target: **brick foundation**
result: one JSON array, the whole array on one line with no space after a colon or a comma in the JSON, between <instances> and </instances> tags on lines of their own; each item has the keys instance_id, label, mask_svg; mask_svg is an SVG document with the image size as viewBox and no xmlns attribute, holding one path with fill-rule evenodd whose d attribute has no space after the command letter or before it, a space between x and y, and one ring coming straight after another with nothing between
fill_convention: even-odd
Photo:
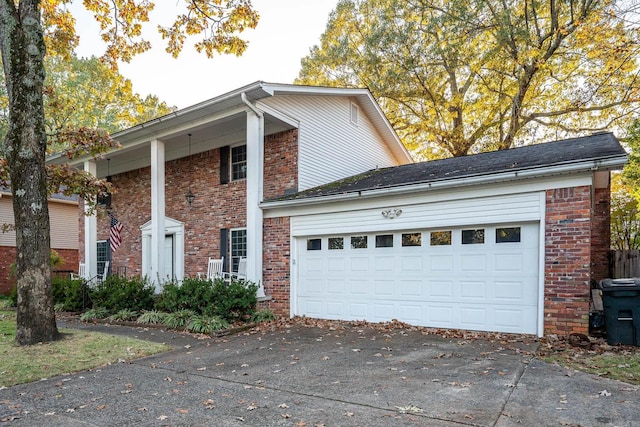
<instances>
[{"instance_id":1,"label":"brick foundation","mask_svg":"<svg viewBox=\"0 0 640 427\"><path fill-rule=\"evenodd\" d=\"M591 247L591 186L578 187L550 190L546 191L545 266L544 325L544 334L566 335L573 332L587 334L588 330L590 289Z\"/></svg>"}]
</instances>

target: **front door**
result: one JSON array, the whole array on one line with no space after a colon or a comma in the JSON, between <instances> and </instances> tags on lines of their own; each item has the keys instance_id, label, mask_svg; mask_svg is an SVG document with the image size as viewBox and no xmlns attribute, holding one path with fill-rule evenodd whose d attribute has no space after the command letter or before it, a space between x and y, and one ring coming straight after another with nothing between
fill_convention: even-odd
<instances>
[{"instance_id":1,"label":"front door","mask_svg":"<svg viewBox=\"0 0 640 427\"><path fill-rule=\"evenodd\" d=\"M174 235L165 235L164 256L165 263L164 270L164 278L169 281L174 279L175 251L174 239Z\"/></svg>"}]
</instances>

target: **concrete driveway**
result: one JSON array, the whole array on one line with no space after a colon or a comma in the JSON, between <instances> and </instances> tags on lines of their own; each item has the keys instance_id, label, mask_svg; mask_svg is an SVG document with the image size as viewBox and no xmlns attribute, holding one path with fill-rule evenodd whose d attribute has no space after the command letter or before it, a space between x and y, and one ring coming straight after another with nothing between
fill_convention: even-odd
<instances>
[{"instance_id":1,"label":"concrete driveway","mask_svg":"<svg viewBox=\"0 0 640 427\"><path fill-rule=\"evenodd\" d=\"M533 356L537 343L533 340L462 339L428 335L416 330L333 324L323 328L295 322L269 330L254 330L222 338L198 340L190 336L149 329L75 325L173 344L177 350L128 363L122 363L94 370L0 390L0 418L8 425L33 426L198 426L465 426L640 426L640 391L638 387L567 370L538 361Z\"/></svg>"}]
</instances>

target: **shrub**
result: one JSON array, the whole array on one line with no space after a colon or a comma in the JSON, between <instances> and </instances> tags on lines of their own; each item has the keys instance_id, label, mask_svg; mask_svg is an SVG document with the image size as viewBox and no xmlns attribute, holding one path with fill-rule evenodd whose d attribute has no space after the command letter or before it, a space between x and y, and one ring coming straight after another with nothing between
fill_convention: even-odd
<instances>
[{"instance_id":1,"label":"shrub","mask_svg":"<svg viewBox=\"0 0 640 427\"><path fill-rule=\"evenodd\" d=\"M165 284L156 304L156 309L172 313L183 310L190 310L195 314L207 316L217 316L229 322L249 319L254 312L257 301L257 286L250 282L233 280L229 283L222 279L217 279L213 281L194 278L187 278L180 284L173 282Z\"/></svg>"},{"instance_id":2,"label":"shrub","mask_svg":"<svg viewBox=\"0 0 640 427\"><path fill-rule=\"evenodd\" d=\"M129 278L112 275L103 282L90 289L89 294L94 306L104 307L109 311L113 313L125 309L136 311L148 310L153 308L155 288L145 279L138 277Z\"/></svg>"},{"instance_id":3,"label":"shrub","mask_svg":"<svg viewBox=\"0 0 640 427\"><path fill-rule=\"evenodd\" d=\"M17 284L15 287L14 285L8 297L9 299L8 306L11 307L17 307Z\"/></svg>"},{"instance_id":4,"label":"shrub","mask_svg":"<svg viewBox=\"0 0 640 427\"><path fill-rule=\"evenodd\" d=\"M222 330L228 328L228 323L223 319L217 316L211 316L196 315L190 319L186 327L189 332L206 334L210 334L215 331Z\"/></svg>"},{"instance_id":5,"label":"shrub","mask_svg":"<svg viewBox=\"0 0 640 427\"><path fill-rule=\"evenodd\" d=\"M223 279L219 279L214 282L213 291L214 295L210 304L206 306L203 314L219 316L230 322L241 320L246 320L254 313L257 302L257 287L254 283L241 280L236 280L232 279L228 285Z\"/></svg>"},{"instance_id":6,"label":"shrub","mask_svg":"<svg viewBox=\"0 0 640 427\"><path fill-rule=\"evenodd\" d=\"M192 310L197 313L202 313L213 297L213 284L210 280L194 278L185 278L181 284L174 282L170 282L164 285L156 304L157 309L169 312L173 312L181 310Z\"/></svg>"},{"instance_id":7,"label":"shrub","mask_svg":"<svg viewBox=\"0 0 640 427\"><path fill-rule=\"evenodd\" d=\"M52 279L52 289L55 306L61 303L62 307L61 311L83 311L89 304L88 295L83 292L83 279L72 279L68 277L53 277Z\"/></svg>"}]
</instances>

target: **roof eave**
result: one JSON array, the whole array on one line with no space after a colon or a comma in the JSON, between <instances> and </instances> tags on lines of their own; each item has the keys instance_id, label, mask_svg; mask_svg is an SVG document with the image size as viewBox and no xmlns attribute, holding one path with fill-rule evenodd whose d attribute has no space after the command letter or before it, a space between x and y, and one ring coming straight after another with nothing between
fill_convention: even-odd
<instances>
[{"instance_id":1,"label":"roof eave","mask_svg":"<svg viewBox=\"0 0 640 427\"><path fill-rule=\"evenodd\" d=\"M394 186L376 189L363 190L324 196L318 196L300 199L294 199L260 203L262 209L271 209L319 204L337 201L343 201L367 198L372 198L400 194L407 194L475 185L480 185L534 178L540 178L557 175L591 171L620 169L627 161L627 155L622 155L570 163L539 168L524 169L506 172L440 180L420 183Z\"/></svg>"}]
</instances>

